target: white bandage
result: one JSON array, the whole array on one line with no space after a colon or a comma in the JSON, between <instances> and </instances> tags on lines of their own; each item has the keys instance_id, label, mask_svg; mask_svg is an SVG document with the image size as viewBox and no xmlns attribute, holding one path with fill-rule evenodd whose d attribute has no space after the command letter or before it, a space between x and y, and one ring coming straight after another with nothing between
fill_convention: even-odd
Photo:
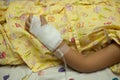
<instances>
[{"instance_id":1,"label":"white bandage","mask_svg":"<svg viewBox=\"0 0 120 80\"><path fill-rule=\"evenodd\" d=\"M49 50L53 51L60 45L63 40L60 33L52 26L48 24L46 24L42 26L41 27L41 22L39 17L33 16L32 21L31 19L30 32L38 38Z\"/></svg>"}]
</instances>

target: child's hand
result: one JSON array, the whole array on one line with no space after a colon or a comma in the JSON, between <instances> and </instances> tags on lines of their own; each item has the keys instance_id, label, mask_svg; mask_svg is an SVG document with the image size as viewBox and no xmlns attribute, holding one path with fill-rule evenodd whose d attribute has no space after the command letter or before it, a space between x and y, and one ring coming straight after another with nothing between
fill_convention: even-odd
<instances>
[{"instance_id":1,"label":"child's hand","mask_svg":"<svg viewBox=\"0 0 120 80\"><path fill-rule=\"evenodd\" d=\"M49 25L44 17L44 16L41 15L40 18L35 16L30 16L27 21L26 23L27 27L26 25L26 30L30 32L31 33L41 41L49 50L53 51L60 45L63 40L60 33L56 30L53 26Z\"/></svg>"}]
</instances>

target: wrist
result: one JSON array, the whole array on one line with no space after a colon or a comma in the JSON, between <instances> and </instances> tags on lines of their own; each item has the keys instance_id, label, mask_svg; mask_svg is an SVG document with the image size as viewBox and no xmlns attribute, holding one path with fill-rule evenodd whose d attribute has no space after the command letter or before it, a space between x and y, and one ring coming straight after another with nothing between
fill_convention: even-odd
<instances>
[{"instance_id":1,"label":"wrist","mask_svg":"<svg viewBox=\"0 0 120 80\"><path fill-rule=\"evenodd\" d=\"M56 57L60 59L61 58L66 54L68 53L66 52L68 52L70 48L65 42L66 41L62 41L62 43L55 49L54 54Z\"/></svg>"},{"instance_id":2,"label":"wrist","mask_svg":"<svg viewBox=\"0 0 120 80\"><path fill-rule=\"evenodd\" d=\"M64 39L60 44L53 52L54 52L65 44L66 44L64 41Z\"/></svg>"}]
</instances>

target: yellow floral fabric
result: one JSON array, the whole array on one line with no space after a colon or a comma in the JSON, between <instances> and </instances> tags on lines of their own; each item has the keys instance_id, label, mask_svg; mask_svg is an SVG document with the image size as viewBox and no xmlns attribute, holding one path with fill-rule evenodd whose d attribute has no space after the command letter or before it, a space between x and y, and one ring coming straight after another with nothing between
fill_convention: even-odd
<instances>
[{"instance_id":1,"label":"yellow floral fabric","mask_svg":"<svg viewBox=\"0 0 120 80\"><path fill-rule=\"evenodd\" d=\"M1 65L19 65L19 64L22 64L25 63L26 65L28 65L29 68L32 69L32 71L36 72L36 71L42 70L60 64L62 62L58 61L58 59L52 55L50 54L50 51L47 50L47 48L41 44L40 42L25 30L25 21L30 13L32 13L28 11L31 11L31 7L28 6L30 6L33 5L32 8L33 8L32 10L35 10L36 11L34 7L36 7L37 10L39 10L37 5L37 7L33 5L35 3L31 1L17 1L17 2L13 2L9 6L6 13L6 23L3 24L3 25L0 25L0 43L2 44L0 46L2 47L0 48L0 63ZM28 8L30 8L30 10ZM38 13L40 13L39 11ZM35 13L36 14L36 12Z\"/></svg>"},{"instance_id":2,"label":"yellow floral fabric","mask_svg":"<svg viewBox=\"0 0 120 80\"><path fill-rule=\"evenodd\" d=\"M5 21L5 14L8 7L6 2L4 1L0 1L0 24L3 24Z\"/></svg>"},{"instance_id":3,"label":"yellow floral fabric","mask_svg":"<svg viewBox=\"0 0 120 80\"><path fill-rule=\"evenodd\" d=\"M40 42L34 37L30 34L24 30L25 25L25 21L29 14L32 13L37 16L41 14L43 14L46 18L49 24L51 24L57 28L59 30L63 37L71 47L76 49L81 52L86 53L85 55L88 55L95 52L96 51L101 49L107 45L113 40L114 41L118 44L120 45L120 1L116 0L40 0L36 0L35 2L33 1L16 1L11 3L8 8L5 17L6 15L6 23L0 27L0 33L1 31L0 37L1 47L1 54L3 58L0 59L0 64L6 65L5 64L15 65L24 63L28 65L32 70L36 72L36 71L40 70L60 64L59 60L54 57ZM120 68L119 64L114 65L116 66L111 67L111 70L115 72L120 73Z\"/></svg>"}]
</instances>

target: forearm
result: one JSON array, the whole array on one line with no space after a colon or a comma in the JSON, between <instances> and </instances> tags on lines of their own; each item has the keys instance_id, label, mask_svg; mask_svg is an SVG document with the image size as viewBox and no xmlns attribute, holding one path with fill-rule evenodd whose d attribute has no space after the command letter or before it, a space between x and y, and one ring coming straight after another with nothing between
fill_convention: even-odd
<instances>
[{"instance_id":1,"label":"forearm","mask_svg":"<svg viewBox=\"0 0 120 80\"><path fill-rule=\"evenodd\" d=\"M96 53L89 56L84 56L80 53L75 50L70 48L68 52L66 53L65 53L64 57L68 65L74 69L80 72L91 72L103 69L116 63L120 62L120 50L119 46L115 44L111 44L111 45L97 52ZM59 46L60 47L63 45Z\"/></svg>"}]
</instances>

